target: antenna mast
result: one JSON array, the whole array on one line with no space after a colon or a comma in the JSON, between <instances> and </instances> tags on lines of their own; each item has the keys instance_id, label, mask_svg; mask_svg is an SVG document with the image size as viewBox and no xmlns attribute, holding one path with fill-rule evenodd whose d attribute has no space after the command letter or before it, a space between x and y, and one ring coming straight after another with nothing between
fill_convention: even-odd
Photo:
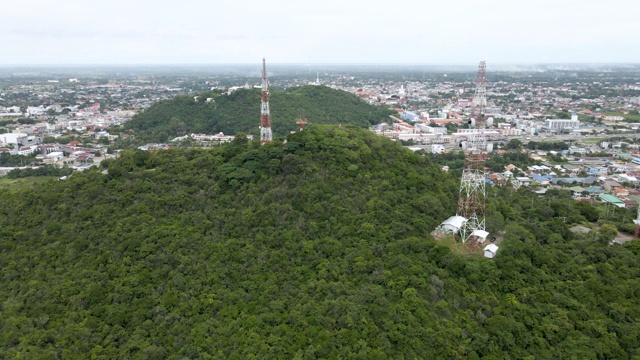
<instances>
[{"instance_id":1,"label":"antenna mast","mask_svg":"<svg viewBox=\"0 0 640 360\"><path fill-rule=\"evenodd\" d=\"M639 206L636 220L633 221L635 225L636 225L635 230L634 238L637 240L640 234L640 206Z\"/></svg>"},{"instance_id":2,"label":"antenna mast","mask_svg":"<svg viewBox=\"0 0 640 360\"><path fill-rule=\"evenodd\" d=\"M261 143L271 142L272 140L271 120L270 116L269 103L268 82L267 78L266 63L263 57L262 82L262 89L261 110L260 129Z\"/></svg>"},{"instance_id":3,"label":"antenna mast","mask_svg":"<svg viewBox=\"0 0 640 360\"><path fill-rule=\"evenodd\" d=\"M475 129L469 133L467 140L460 143L465 155L465 164L463 170L460 187L457 215L464 217L466 220L460 230L460 236L463 243L469 240L474 241L482 237L485 231L485 207L486 185L486 174L485 170L486 160L493 149L493 145L487 142L484 115L484 111L486 104L486 61L481 61L479 65L475 94L473 99L471 117L468 123L471 129Z\"/></svg>"}]
</instances>

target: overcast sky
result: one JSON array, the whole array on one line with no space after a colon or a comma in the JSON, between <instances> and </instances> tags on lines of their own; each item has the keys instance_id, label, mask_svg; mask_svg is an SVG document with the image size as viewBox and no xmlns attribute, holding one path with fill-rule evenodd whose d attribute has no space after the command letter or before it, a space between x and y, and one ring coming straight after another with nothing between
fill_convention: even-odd
<instances>
[{"instance_id":1,"label":"overcast sky","mask_svg":"<svg viewBox=\"0 0 640 360\"><path fill-rule=\"evenodd\" d=\"M181 0L120 0L98 1L76 0L5 0L0 7L0 65L63 64L186 64L257 63L264 55L270 63L421 64L474 64L483 59L492 64L532 63L640 63L640 30L639 26L640 1L634 0L430 0L314 0Z\"/></svg>"}]
</instances>

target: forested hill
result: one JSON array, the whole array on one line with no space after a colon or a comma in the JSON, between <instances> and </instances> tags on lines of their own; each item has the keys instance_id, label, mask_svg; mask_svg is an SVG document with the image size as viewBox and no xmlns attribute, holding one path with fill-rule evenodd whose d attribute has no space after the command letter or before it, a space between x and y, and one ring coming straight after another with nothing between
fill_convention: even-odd
<instances>
[{"instance_id":1,"label":"forested hill","mask_svg":"<svg viewBox=\"0 0 640 360\"><path fill-rule=\"evenodd\" d=\"M212 134L222 132L226 134L241 132L257 135L260 118L261 89L239 89L229 95L213 92L199 94L194 102L194 96L179 96L173 99L161 101L135 116L126 125L129 129L133 129L137 138L149 141L163 142L188 133L205 133ZM366 127L388 120L391 110L371 105L351 93L322 86L303 86L284 90L270 90L270 109L274 134L278 136L282 136L297 128L296 122L301 116L308 119L309 123L355 125L361 127ZM207 102L208 97L215 101Z\"/></svg>"},{"instance_id":2,"label":"forested hill","mask_svg":"<svg viewBox=\"0 0 640 360\"><path fill-rule=\"evenodd\" d=\"M488 210L498 213L508 232L495 260L457 255L430 238L429 231L455 211L458 181L428 160L364 129L317 125L265 146L239 138L219 148L126 153L108 165L108 175L95 170L0 196L0 358L265 359L400 359L533 358L620 359L640 356L640 279L640 245L608 246L606 235L575 238L567 227L597 217L597 208L556 195L549 201L535 201L523 192L492 191Z\"/></svg>"}]
</instances>

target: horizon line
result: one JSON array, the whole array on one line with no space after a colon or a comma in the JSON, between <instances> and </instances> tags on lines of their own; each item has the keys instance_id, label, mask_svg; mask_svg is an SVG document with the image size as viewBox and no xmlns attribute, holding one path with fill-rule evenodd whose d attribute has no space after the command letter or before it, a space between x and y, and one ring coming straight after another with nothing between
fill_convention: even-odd
<instances>
[{"instance_id":1,"label":"horizon line","mask_svg":"<svg viewBox=\"0 0 640 360\"><path fill-rule=\"evenodd\" d=\"M201 63L40 63L18 64L0 64L0 67L26 67L49 66L147 66L210 66L233 65L237 66L248 65L252 66L260 61L254 62L223 62ZM300 65L304 66L323 65L358 66L477 66L478 63L403 63L381 62L354 63L346 62L270 62L271 65ZM640 65L640 62L498 62L489 64L505 66L506 65L524 65L528 66L535 65Z\"/></svg>"}]
</instances>

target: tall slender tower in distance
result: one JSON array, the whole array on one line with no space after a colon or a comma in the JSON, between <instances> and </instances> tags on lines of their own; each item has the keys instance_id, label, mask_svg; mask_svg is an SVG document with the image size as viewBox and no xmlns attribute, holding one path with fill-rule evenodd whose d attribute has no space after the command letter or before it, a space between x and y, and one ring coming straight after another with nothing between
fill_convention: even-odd
<instances>
[{"instance_id":1,"label":"tall slender tower in distance","mask_svg":"<svg viewBox=\"0 0 640 360\"><path fill-rule=\"evenodd\" d=\"M262 91L261 110L260 131L261 143L271 142L272 140L271 117L270 119L269 101L268 84L266 67L266 63L263 57L262 84Z\"/></svg>"}]
</instances>

